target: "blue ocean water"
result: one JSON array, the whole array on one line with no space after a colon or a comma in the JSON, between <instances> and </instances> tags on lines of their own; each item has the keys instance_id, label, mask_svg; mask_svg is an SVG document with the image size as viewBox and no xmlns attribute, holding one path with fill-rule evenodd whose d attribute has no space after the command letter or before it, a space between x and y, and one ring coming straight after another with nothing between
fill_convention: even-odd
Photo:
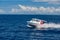
<instances>
[{"instance_id":1,"label":"blue ocean water","mask_svg":"<svg viewBox=\"0 0 60 40\"><path fill-rule=\"evenodd\" d=\"M25 21L31 20L33 18L37 18L45 20L49 22L60 23L60 16L56 15L0 15L0 40L60 40L60 30L36 30L29 28L25 25L27 25L27 22Z\"/></svg>"}]
</instances>

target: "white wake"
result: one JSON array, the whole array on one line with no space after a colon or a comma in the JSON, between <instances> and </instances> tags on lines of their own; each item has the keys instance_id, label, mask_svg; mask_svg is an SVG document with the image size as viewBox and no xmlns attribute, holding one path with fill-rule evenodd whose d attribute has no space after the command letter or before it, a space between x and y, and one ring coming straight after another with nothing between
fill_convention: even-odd
<instances>
[{"instance_id":1,"label":"white wake","mask_svg":"<svg viewBox=\"0 0 60 40\"><path fill-rule=\"evenodd\" d=\"M53 29L54 28L60 28L60 24L52 23L45 23L42 25L37 25L37 27L35 28L40 29L44 29L45 27L45 29L49 28Z\"/></svg>"}]
</instances>

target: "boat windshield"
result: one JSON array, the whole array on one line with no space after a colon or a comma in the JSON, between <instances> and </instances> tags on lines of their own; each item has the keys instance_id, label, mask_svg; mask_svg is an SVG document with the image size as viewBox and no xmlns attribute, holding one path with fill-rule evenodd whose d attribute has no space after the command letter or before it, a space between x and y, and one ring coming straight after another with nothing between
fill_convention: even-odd
<instances>
[{"instance_id":1,"label":"boat windshield","mask_svg":"<svg viewBox=\"0 0 60 40\"><path fill-rule=\"evenodd\" d=\"M39 22L41 20L37 19L32 19L32 21L36 21Z\"/></svg>"}]
</instances>

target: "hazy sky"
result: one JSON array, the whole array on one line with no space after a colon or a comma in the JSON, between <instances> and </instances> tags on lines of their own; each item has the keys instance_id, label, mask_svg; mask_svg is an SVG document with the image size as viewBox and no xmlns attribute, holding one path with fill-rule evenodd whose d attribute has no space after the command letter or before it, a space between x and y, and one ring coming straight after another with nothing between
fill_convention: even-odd
<instances>
[{"instance_id":1,"label":"hazy sky","mask_svg":"<svg viewBox=\"0 0 60 40\"><path fill-rule=\"evenodd\" d=\"M0 14L41 14L46 15L44 14L49 15L60 15L60 0L12 0L14 1L10 0L0 0Z\"/></svg>"}]
</instances>

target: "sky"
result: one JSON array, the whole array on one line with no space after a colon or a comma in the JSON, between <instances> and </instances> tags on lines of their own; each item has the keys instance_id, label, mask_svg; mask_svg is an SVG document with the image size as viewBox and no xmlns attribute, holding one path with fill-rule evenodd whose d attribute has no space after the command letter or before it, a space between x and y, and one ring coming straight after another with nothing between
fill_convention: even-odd
<instances>
[{"instance_id":1,"label":"sky","mask_svg":"<svg viewBox=\"0 0 60 40\"><path fill-rule=\"evenodd\" d=\"M41 15L60 15L60 0L0 0L0 14L26 14L31 15L29 14L38 15L36 14Z\"/></svg>"}]
</instances>

